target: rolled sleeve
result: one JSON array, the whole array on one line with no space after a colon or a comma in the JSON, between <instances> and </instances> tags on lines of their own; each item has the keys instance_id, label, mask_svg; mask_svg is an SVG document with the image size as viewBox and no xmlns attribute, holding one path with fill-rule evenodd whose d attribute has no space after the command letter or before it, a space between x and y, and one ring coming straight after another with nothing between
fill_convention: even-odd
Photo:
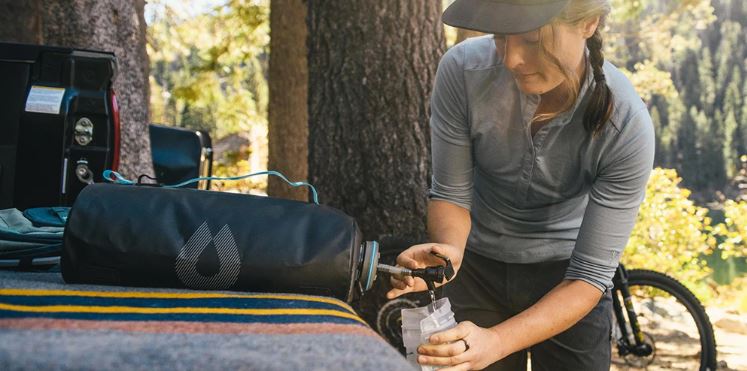
<instances>
[{"instance_id":1,"label":"rolled sleeve","mask_svg":"<svg viewBox=\"0 0 747 371\"><path fill-rule=\"evenodd\" d=\"M565 277L567 279L582 280L598 288L603 292L612 287L612 281L623 250L627 243L636 220L640 204L644 200L646 187L653 165L654 155L654 135L653 124L647 111L643 109L633 116L608 154L606 163L600 163L600 171L591 188L589 195L589 200Z\"/></svg>"},{"instance_id":2,"label":"rolled sleeve","mask_svg":"<svg viewBox=\"0 0 747 371\"><path fill-rule=\"evenodd\" d=\"M431 111L430 125L431 133L432 166L433 172L429 198L447 201L469 210L471 205L473 182L473 163L464 77L463 62L463 51L461 47L457 46L449 50L442 58L439 64L430 103Z\"/></svg>"}]
</instances>

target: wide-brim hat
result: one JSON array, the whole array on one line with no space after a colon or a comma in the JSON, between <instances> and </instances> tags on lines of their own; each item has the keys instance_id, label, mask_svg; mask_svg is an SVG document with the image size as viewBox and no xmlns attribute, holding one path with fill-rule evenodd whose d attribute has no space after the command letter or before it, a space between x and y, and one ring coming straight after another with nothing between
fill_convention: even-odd
<instances>
[{"instance_id":1,"label":"wide-brim hat","mask_svg":"<svg viewBox=\"0 0 747 371\"><path fill-rule=\"evenodd\" d=\"M527 32L541 27L546 24L563 10L570 0L455 0L443 13L442 19L445 24L460 28L495 34L514 34Z\"/></svg>"}]
</instances>

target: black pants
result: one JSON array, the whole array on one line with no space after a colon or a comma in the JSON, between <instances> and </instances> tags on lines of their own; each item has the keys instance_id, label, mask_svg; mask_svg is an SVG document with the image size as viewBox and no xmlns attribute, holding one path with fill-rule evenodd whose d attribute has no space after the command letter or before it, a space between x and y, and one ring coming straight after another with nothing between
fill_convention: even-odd
<instances>
[{"instance_id":1,"label":"black pants","mask_svg":"<svg viewBox=\"0 0 747 371\"><path fill-rule=\"evenodd\" d=\"M569 262L568 260L525 264L504 263L467 251L457 277L444 287L444 295L449 298L458 322L468 320L482 327L491 327L521 312L534 304L543 296L561 282ZM502 360L491 365L485 370L527 370L527 352L531 354L532 370L562 370L585 371L609 370L611 353L610 337L611 329L611 295L607 293L590 313L568 330L530 348L512 354Z\"/></svg>"}]
</instances>

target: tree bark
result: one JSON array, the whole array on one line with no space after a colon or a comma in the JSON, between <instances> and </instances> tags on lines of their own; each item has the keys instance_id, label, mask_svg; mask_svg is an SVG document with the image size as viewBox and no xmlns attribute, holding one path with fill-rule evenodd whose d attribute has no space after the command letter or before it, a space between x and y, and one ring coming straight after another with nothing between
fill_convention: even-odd
<instances>
[{"instance_id":1,"label":"tree bark","mask_svg":"<svg viewBox=\"0 0 747 371\"><path fill-rule=\"evenodd\" d=\"M441 1L385 0L312 0L309 9L309 106L309 179L319 189L321 202L341 209L356 218L366 239L380 238L384 235L406 236L417 238L425 238L426 193L430 182L429 100L435 72L444 48Z\"/></svg>"},{"instance_id":2,"label":"tree bark","mask_svg":"<svg viewBox=\"0 0 747 371\"><path fill-rule=\"evenodd\" d=\"M121 130L121 152L120 171L130 178L143 173L153 174L148 127L149 87L148 83L149 67L146 49L144 10L145 0L68 0L32 1L0 0L1 21L0 36L3 40L99 50L114 52L118 62L118 72L114 85L120 108Z\"/></svg>"},{"instance_id":3,"label":"tree bark","mask_svg":"<svg viewBox=\"0 0 747 371\"><path fill-rule=\"evenodd\" d=\"M306 180L308 175L308 85L306 0L273 0L271 4L270 23L271 32L269 70L268 143L268 168L282 173L292 181ZM292 188L278 178L271 176L268 180L268 196L308 201L308 192L306 188Z\"/></svg>"},{"instance_id":4,"label":"tree bark","mask_svg":"<svg viewBox=\"0 0 747 371\"><path fill-rule=\"evenodd\" d=\"M0 41L36 44L41 43L41 0L27 0L23 1L13 0L2 0L0 3Z\"/></svg>"}]
</instances>

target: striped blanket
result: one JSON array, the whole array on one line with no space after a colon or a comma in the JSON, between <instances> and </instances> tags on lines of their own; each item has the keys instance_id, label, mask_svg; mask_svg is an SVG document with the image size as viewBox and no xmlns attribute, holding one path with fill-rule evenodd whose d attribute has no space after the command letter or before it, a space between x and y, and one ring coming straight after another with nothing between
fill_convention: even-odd
<instances>
[{"instance_id":1,"label":"striped blanket","mask_svg":"<svg viewBox=\"0 0 747 371\"><path fill-rule=\"evenodd\" d=\"M132 288L63 284L59 273L27 273L0 271L0 370L29 369L116 369L139 370L167 369L328 370L332 369L381 370L410 369L404 358L368 327L348 305L338 300L319 296Z\"/></svg>"}]
</instances>

